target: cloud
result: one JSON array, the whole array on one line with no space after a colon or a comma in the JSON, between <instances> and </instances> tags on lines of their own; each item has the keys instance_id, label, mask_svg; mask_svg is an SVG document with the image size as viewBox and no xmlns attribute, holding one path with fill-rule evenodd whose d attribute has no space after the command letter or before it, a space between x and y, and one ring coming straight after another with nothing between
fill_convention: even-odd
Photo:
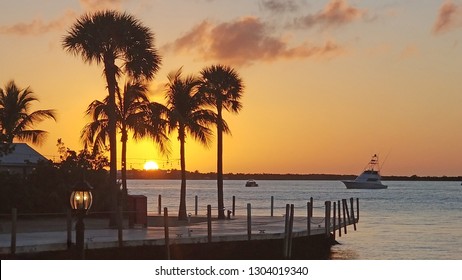
<instances>
[{"instance_id":1,"label":"cloud","mask_svg":"<svg viewBox=\"0 0 462 280\"><path fill-rule=\"evenodd\" d=\"M315 14L311 14L301 17L295 18L293 22L292 26L298 28L310 28L317 25L323 28L336 27L344 25L355 21L365 17L367 13L367 11L349 5L346 0L331 0L323 9Z\"/></svg>"},{"instance_id":2,"label":"cloud","mask_svg":"<svg viewBox=\"0 0 462 280\"><path fill-rule=\"evenodd\" d=\"M260 3L260 7L273 13L278 14L284 13L287 12L294 12L298 10L299 9L299 5L293 0L287 0L283 1L277 0L262 0Z\"/></svg>"},{"instance_id":3,"label":"cloud","mask_svg":"<svg viewBox=\"0 0 462 280\"><path fill-rule=\"evenodd\" d=\"M84 10L89 11L93 11L107 9L117 9L121 8L121 3L129 1L127 0L79 0L80 4L83 8Z\"/></svg>"},{"instance_id":4,"label":"cloud","mask_svg":"<svg viewBox=\"0 0 462 280\"><path fill-rule=\"evenodd\" d=\"M9 25L0 26L0 34L9 35L18 35L22 36L31 35L39 35L55 31L61 31L70 25L78 15L77 11L69 10L64 12L58 18L47 21L40 18L34 19L28 22L22 22ZM94 11L104 9L120 9L123 3L130 0L79 0L80 4L85 11Z\"/></svg>"},{"instance_id":5,"label":"cloud","mask_svg":"<svg viewBox=\"0 0 462 280\"><path fill-rule=\"evenodd\" d=\"M66 13L55 19L49 21L45 21L42 19L35 19L29 22L17 23L12 25L6 26L0 26L0 34L11 35L39 35L50 32L55 31L60 31L73 21L76 15L75 11L67 11Z\"/></svg>"},{"instance_id":6,"label":"cloud","mask_svg":"<svg viewBox=\"0 0 462 280\"><path fill-rule=\"evenodd\" d=\"M462 27L462 5L458 5L449 0L444 2L440 8L436 21L433 27L433 33L436 35L447 32L454 29Z\"/></svg>"},{"instance_id":7,"label":"cloud","mask_svg":"<svg viewBox=\"0 0 462 280\"><path fill-rule=\"evenodd\" d=\"M305 42L292 48L286 40L268 34L269 32L265 24L255 17L244 17L237 20L218 24L214 24L208 21L204 21L195 27L190 31L170 44L166 45L163 49L167 51L172 51L176 53L185 53L195 52L204 59L217 61L224 63L235 65L248 65L258 61L264 61L269 62L281 59L291 59L317 57L332 57L338 55L343 52L343 49L333 41L328 41L320 45L315 45Z\"/></svg>"}]
</instances>

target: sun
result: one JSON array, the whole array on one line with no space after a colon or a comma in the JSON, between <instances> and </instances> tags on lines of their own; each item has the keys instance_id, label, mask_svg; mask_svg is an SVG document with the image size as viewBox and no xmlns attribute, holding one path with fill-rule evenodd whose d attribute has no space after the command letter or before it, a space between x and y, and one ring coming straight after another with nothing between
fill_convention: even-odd
<instances>
[{"instance_id":1,"label":"sun","mask_svg":"<svg viewBox=\"0 0 462 280\"><path fill-rule=\"evenodd\" d=\"M144 170L158 170L159 168L158 164L156 162L152 161L147 161L144 165Z\"/></svg>"}]
</instances>

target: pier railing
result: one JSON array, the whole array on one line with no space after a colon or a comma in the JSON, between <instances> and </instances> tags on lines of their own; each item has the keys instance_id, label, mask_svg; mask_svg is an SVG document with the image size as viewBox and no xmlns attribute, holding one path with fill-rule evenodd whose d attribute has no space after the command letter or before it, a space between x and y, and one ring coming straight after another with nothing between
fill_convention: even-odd
<instances>
[{"instance_id":1,"label":"pier railing","mask_svg":"<svg viewBox=\"0 0 462 280\"><path fill-rule=\"evenodd\" d=\"M342 199L335 201L326 201L322 204L316 205L312 197L306 201L305 217L295 217L295 204L286 204L284 217L284 232L282 232L284 248L283 256L290 259L293 237L295 232L294 225L294 218L303 219L307 225L304 229L296 228L298 236L304 236L319 235L322 229L326 237L335 239L337 235L347 234L347 226L352 225L356 229L359 218L359 198ZM74 218L70 210L65 213L18 213L17 209L12 209L10 214L0 215L1 255L8 254L13 255L17 253L18 239L21 233L29 232L66 232L67 248L74 247ZM227 211L227 220L247 218L247 241L256 238L260 238L266 234L265 230L256 228L253 221L259 217L252 214L252 204L248 202L245 210L240 209L236 216L236 199L233 195L231 209ZM111 230L117 230L117 243L119 247L125 246L123 230L130 228L129 216L135 214L135 211L123 211L119 208L117 226ZM112 212L90 212L85 221L87 229L108 229L107 218ZM167 250L170 245L170 230L178 225L169 225L168 207L162 207L162 200L159 194L157 208L164 210L157 213L159 218L163 216L164 219L162 225L164 233L163 237ZM207 242L213 242L214 233L212 229L215 220L212 216L212 205L206 205ZM275 199L272 195L269 201L269 217L274 217ZM195 196L194 216L199 216L198 196ZM314 215L314 211L324 210L324 215ZM188 223L191 218L192 212L188 216ZM187 237L192 237L189 229Z\"/></svg>"}]
</instances>

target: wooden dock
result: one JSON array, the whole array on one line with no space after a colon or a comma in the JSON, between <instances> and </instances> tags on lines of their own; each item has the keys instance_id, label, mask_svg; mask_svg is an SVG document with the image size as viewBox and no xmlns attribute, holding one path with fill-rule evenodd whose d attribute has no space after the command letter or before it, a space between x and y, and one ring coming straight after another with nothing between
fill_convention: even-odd
<instances>
[{"instance_id":1,"label":"wooden dock","mask_svg":"<svg viewBox=\"0 0 462 280\"><path fill-rule=\"evenodd\" d=\"M159 258L163 259L176 258L190 259L195 258L245 259L254 258L264 259L268 256L279 259L297 258L297 250L304 246L302 252L311 250L312 245L330 248L336 235L347 234L347 226L354 225L355 229L358 221L359 207L359 200L354 207L352 198L349 206L347 200L325 203L325 217L313 217L310 203L307 204L307 215L303 217L294 217L293 210L293 205L287 205L286 214L279 216L252 216L250 207L247 215L233 216L229 219L219 220L210 217L198 216L190 217L190 222L186 221L168 226L158 221L164 216L152 216L147 219L158 223L149 222L147 227L141 227L117 229L87 227L85 231L85 249L87 258L100 259L117 258L130 259ZM2 221L2 232L0 236L0 259L19 258L33 259L38 258L52 259L73 258L72 252L75 241L75 234L73 230L47 230L43 228L39 231L19 231L12 228L6 232L7 225ZM262 252L256 255L254 251L268 251L275 250L275 252ZM143 250L147 250L151 253L144 255ZM19 222L11 221L12 227ZM87 223L91 224L91 219L87 219ZM342 212L337 205L342 205ZM225 253L222 248L227 248ZM307 257L302 254L301 258Z\"/></svg>"}]
</instances>

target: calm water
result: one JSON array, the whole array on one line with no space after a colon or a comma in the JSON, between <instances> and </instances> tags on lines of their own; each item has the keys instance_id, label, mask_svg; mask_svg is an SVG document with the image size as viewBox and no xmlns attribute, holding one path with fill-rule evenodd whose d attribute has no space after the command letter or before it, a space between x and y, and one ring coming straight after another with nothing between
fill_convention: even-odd
<instances>
[{"instance_id":1,"label":"calm water","mask_svg":"<svg viewBox=\"0 0 462 280\"><path fill-rule=\"evenodd\" d=\"M358 197L360 201L360 221L356 232L349 228L348 234L336 239L342 244L332 248L334 259L384 259L411 260L436 259L441 260L462 259L462 187L460 182L385 182L389 187L384 190L347 190L340 181L258 181L259 188L244 188L245 181L229 180L224 182L225 206L231 208L233 194L236 198L236 214L246 215L246 203L252 203L252 215L270 215L270 197L275 196L275 215L282 215L285 211L285 203L295 204L295 215L306 215L306 203L312 196L314 200L314 215L323 215L323 205L326 200L336 201L343 198ZM162 195L162 207L169 207L170 213L176 213L178 206L180 180L128 180L129 194L139 194L146 195L148 199L148 212L157 213L158 194ZM207 203L216 208L216 182L212 180L187 181L187 208L189 213L194 213L194 196L199 196L199 214L205 215Z\"/></svg>"}]
</instances>

